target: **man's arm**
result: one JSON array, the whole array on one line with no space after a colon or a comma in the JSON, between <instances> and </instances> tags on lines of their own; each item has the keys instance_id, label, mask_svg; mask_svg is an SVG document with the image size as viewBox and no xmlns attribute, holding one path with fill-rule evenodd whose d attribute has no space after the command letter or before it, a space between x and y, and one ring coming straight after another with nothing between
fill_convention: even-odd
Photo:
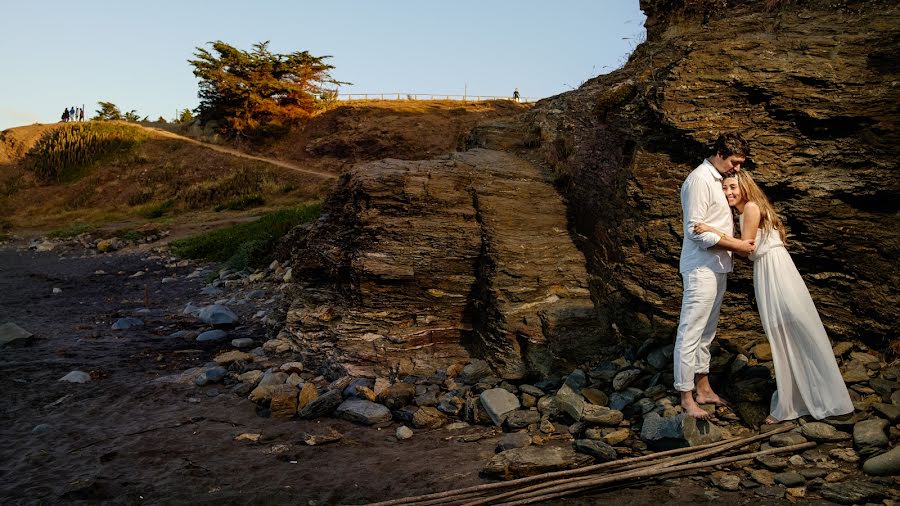
<instances>
[{"instance_id":1,"label":"man's arm","mask_svg":"<svg viewBox=\"0 0 900 506\"><path fill-rule=\"evenodd\" d=\"M689 177L685 182L682 188L681 194L684 222L684 236L689 239L698 243L702 248L707 249L714 246L720 242L720 235L712 232L705 232L698 234L694 232L694 226L704 222L706 213L710 204L710 196L707 188L702 182Z\"/></svg>"}]
</instances>

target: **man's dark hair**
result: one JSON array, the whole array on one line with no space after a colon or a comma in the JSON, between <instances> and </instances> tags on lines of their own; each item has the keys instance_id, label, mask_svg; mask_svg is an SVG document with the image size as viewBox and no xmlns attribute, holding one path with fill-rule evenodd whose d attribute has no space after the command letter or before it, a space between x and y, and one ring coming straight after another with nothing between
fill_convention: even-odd
<instances>
[{"instance_id":1,"label":"man's dark hair","mask_svg":"<svg viewBox=\"0 0 900 506\"><path fill-rule=\"evenodd\" d=\"M736 132L721 134L717 139L714 146L715 153L724 158L734 155L746 157L750 156L749 142L744 139L740 134Z\"/></svg>"}]
</instances>

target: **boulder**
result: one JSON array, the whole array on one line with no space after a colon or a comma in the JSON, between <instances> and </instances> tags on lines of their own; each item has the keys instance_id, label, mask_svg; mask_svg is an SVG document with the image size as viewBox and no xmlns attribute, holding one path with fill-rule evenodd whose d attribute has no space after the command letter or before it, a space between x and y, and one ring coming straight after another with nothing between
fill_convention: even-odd
<instances>
[{"instance_id":1,"label":"boulder","mask_svg":"<svg viewBox=\"0 0 900 506\"><path fill-rule=\"evenodd\" d=\"M801 428L801 434L808 439L814 441L822 443L827 442L834 442L848 440L852 436L845 432L839 431L829 424L822 422L811 422L804 424Z\"/></svg>"},{"instance_id":2,"label":"boulder","mask_svg":"<svg viewBox=\"0 0 900 506\"><path fill-rule=\"evenodd\" d=\"M616 374L613 380L612 386L615 391L619 391L629 386L644 373L639 369L626 369Z\"/></svg>"},{"instance_id":3,"label":"boulder","mask_svg":"<svg viewBox=\"0 0 900 506\"><path fill-rule=\"evenodd\" d=\"M224 340L229 334L223 330L219 329L214 329L203 332L197 336L196 341L199 342L216 342Z\"/></svg>"},{"instance_id":4,"label":"boulder","mask_svg":"<svg viewBox=\"0 0 900 506\"><path fill-rule=\"evenodd\" d=\"M389 421L392 419L390 410L384 405L361 399L347 399L338 406L335 411L336 415L352 422L368 425L372 425Z\"/></svg>"},{"instance_id":5,"label":"boulder","mask_svg":"<svg viewBox=\"0 0 900 506\"><path fill-rule=\"evenodd\" d=\"M850 480L834 483L827 483L823 485L819 491L823 498L837 503L846 505L859 504L878 501L886 497L886 490L884 486L868 482L855 480Z\"/></svg>"},{"instance_id":6,"label":"boulder","mask_svg":"<svg viewBox=\"0 0 900 506\"><path fill-rule=\"evenodd\" d=\"M143 326L144 324L143 320L137 318L131 317L124 317L116 320L111 326L112 330L124 330L136 327Z\"/></svg>"},{"instance_id":7,"label":"boulder","mask_svg":"<svg viewBox=\"0 0 900 506\"><path fill-rule=\"evenodd\" d=\"M214 304L201 308L198 314L198 318L209 325L231 325L236 324L239 320L238 316L226 306L218 304Z\"/></svg>"},{"instance_id":8,"label":"boulder","mask_svg":"<svg viewBox=\"0 0 900 506\"><path fill-rule=\"evenodd\" d=\"M580 439L573 442L576 451L593 456L597 462L606 462L618 459L617 451L605 442L589 439Z\"/></svg>"},{"instance_id":9,"label":"boulder","mask_svg":"<svg viewBox=\"0 0 900 506\"><path fill-rule=\"evenodd\" d=\"M300 418L307 419L311 419L316 418L330 414L342 403L342 399L341 392L337 390L330 390L311 401L304 407L298 410L298 414Z\"/></svg>"},{"instance_id":10,"label":"boulder","mask_svg":"<svg viewBox=\"0 0 900 506\"><path fill-rule=\"evenodd\" d=\"M519 448L525 448L531 444L531 438L527 432L513 432L509 433L505 433L500 439L496 448L496 452L501 452L512 449Z\"/></svg>"},{"instance_id":11,"label":"boulder","mask_svg":"<svg viewBox=\"0 0 900 506\"><path fill-rule=\"evenodd\" d=\"M705 420L701 420L691 417L684 417L682 425L683 436L690 446L697 446L720 441L726 437L726 433L715 424Z\"/></svg>"},{"instance_id":12,"label":"boulder","mask_svg":"<svg viewBox=\"0 0 900 506\"><path fill-rule=\"evenodd\" d=\"M623 413L620 411L601 406L590 404L585 404L583 408L581 420L588 423L606 426L617 426L623 421Z\"/></svg>"},{"instance_id":13,"label":"boulder","mask_svg":"<svg viewBox=\"0 0 900 506\"><path fill-rule=\"evenodd\" d=\"M867 474L877 476L896 476L900 475L900 444L887 452L877 456L867 459L863 465L863 471Z\"/></svg>"},{"instance_id":14,"label":"boulder","mask_svg":"<svg viewBox=\"0 0 900 506\"><path fill-rule=\"evenodd\" d=\"M0 325L0 346L3 346L11 342L18 340L25 340L30 338L34 335L12 322L8 322Z\"/></svg>"},{"instance_id":15,"label":"boulder","mask_svg":"<svg viewBox=\"0 0 900 506\"><path fill-rule=\"evenodd\" d=\"M683 426L683 421L686 416L682 414L670 417L661 417L657 412L651 412L644 416L640 436L643 441L650 443L663 443L676 444L684 439Z\"/></svg>"},{"instance_id":16,"label":"boulder","mask_svg":"<svg viewBox=\"0 0 900 506\"><path fill-rule=\"evenodd\" d=\"M459 380L464 384L474 384L487 377L491 376L493 372L489 365L486 361L478 359L474 359L464 366L459 376Z\"/></svg>"},{"instance_id":17,"label":"boulder","mask_svg":"<svg viewBox=\"0 0 900 506\"><path fill-rule=\"evenodd\" d=\"M560 409L571 417L575 421L580 421L585 403L583 397L567 383L561 386L555 396Z\"/></svg>"},{"instance_id":18,"label":"boulder","mask_svg":"<svg viewBox=\"0 0 900 506\"><path fill-rule=\"evenodd\" d=\"M90 381L92 377L88 373L81 371L71 371L59 379L58 381L63 381L73 383L86 383Z\"/></svg>"},{"instance_id":19,"label":"boulder","mask_svg":"<svg viewBox=\"0 0 900 506\"><path fill-rule=\"evenodd\" d=\"M530 425L539 423L541 419L541 415L539 411L535 410L515 410L508 413L505 418L505 423L506 427L513 430L526 428Z\"/></svg>"},{"instance_id":20,"label":"boulder","mask_svg":"<svg viewBox=\"0 0 900 506\"><path fill-rule=\"evenodd\" d=\"M270 387L270 412L272 417L277 418L292 418L297 414L298 406L298 391L296 387L288 384L284 384Z\"/></svg>"},{"instance_id":21,"label":"boulder","mask_svg":"<svg viewBox=\"0 0 900 506\"><path fill-rule=\"evenodd\" d=\"M889 440L885 430L889 425L888 421L880 418L874 418L869 420L861 421L855 425L853 431L853 439L855 447L860 450L860 454L870 454L888 445Z\"/></svg>"},{"instance_id":22,"label":"boulder","mask_svg":"<svg viewBox=\"0 0 900 506\"><path fill-rule=\"evenodd\" d=\"M426 429L431 430L439 428L443 426L447 423L447 416L437 409L433 407L419 407L413 414L411 422L413 426L418 429Z\"/></svg>"},{"instance_id":23,"label":"boulder","mask_svg":"<svg viewBox=\"0 0 900 506\"><path fill-rule=\"evenodd\" d=\"M797 432L787 432L776 434L770 437L769 444L773 447L783 447L806 443L807 439Z\"/></svg>"},{"instance_id":24,"label":"boulder","mask_svg":"<svg viewBox=\"0 0 900 506\"><path fill-rule=\"evenodd\" d=\"M585 466L594 461L593 457L577 452L570 446L530 446L523 448L517 448L503 451L495 455L483 469L483 473L486 477L508 479L517 478L557 471L572 469Z\"/></svg>"},{"instance_id":25,"label":"boulder","mask_svg":"<svg viewBox=\"0 0 900 506\"><path fill-rule=\"evenodd\" d=\"M482 406L494 424L498 426L502 425L507 414L519 408L520 404L516 395L502 388L494 388L482 392L479 396Z\"/></svg>"},{"instance_id":26,"label":"boulder","mask_svg":"<svg viewBox=\"0 0 900 506\"><path fill-rule=\"evenodd\" d=\"M379 397L381 401L388 409L393 410L398 409L411 403L416 394L416 389L415 385L410 383L401 382L393 384L380 393Z\"/></svg>"}]
</instances>

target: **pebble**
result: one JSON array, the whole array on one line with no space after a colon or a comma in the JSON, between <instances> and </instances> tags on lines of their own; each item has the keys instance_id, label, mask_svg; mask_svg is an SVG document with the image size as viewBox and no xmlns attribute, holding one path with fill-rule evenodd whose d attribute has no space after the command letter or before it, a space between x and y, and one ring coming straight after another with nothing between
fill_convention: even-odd
<instances>
[{"instance_id":1,"label":"pebble","mask_svg":"<svg viewBox=\"0 0 900 506\"><path fill-rule=\"evenodd\" d=\"M226 338L228 334L224 330L218 329L214 329L212 330L206 331L197 336L196 341L199 342L213 342L220 341Z\"/></svg>"},{"instance_id":2,"label":"pebble","mask_svg":"<svg viewBox=\"0 0 900 506\"><path fill-rule=\"evenodd\" d=\"M70 372L58 380L73 383L85 383L90 381L92 377L88 373L81 371L75 371Z\"/></svg>"},{"instance_id":3,"label":"pebble","mask_svg":"<svg viewBox=\"0 0 900 506\"><path fill-rule=\"evenodd\" d=\"M413 431L409 428L404 425L402 425L396 429L395 436L399 440L405 440L409 439L413 437Z\"/></svg>"}]
</instances>

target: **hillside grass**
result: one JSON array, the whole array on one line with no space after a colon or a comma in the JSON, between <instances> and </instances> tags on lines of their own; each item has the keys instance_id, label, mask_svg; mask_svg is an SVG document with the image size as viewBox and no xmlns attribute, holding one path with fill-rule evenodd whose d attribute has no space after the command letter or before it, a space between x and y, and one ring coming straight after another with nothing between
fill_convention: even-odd
<instances>
[{"instance_id":1,"label":"hillside grass","mask_svg":"<svg viewBox=\"0 0 900 506\"><path fill-rule=\"evenodd\" d=\"M261 267L269 263L279 240L294 227L315 220L320 215L320 206L317 202L262 215L258 220L240 224L172 242L170 248L174 255L185 258L224 262L231 268L242 269L249 267Z\"/></svg>"}]
</instances>

